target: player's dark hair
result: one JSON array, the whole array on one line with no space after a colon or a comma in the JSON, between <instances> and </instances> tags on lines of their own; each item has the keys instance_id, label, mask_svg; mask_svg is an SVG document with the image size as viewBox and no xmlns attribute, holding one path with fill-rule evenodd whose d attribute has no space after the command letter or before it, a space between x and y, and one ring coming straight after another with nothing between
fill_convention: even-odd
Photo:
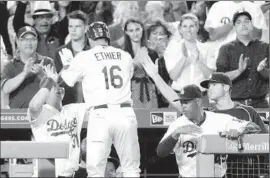
<instances>
[{"instance_id":1,"label":"player's dark hair","mask_svg":"<svg viewBox=\"0 0 270 178\"><path fill-rule=\"evenodd\" d=\"M67 16L68 20L71 19L78 19L82 21L83 21L83 22L86 26L88 23L88 18L86 14L82 11L78 10L74 11L68 14Z\"/></svg>"},{"instance_id":2,"label":"player's dark hair","mask_svg":"<svg viewBox=\"0 0 270 178\"><path fill-rule=\"evenodd\" d=\"M133 23L141 24L139 25L141 26L143 31L142 30L141 46L142 47L147 47L147 42L146 33L143 23L141 21L133 19L128 19L130 20L127 20L124 26L124 30L126 33L128 24ZM128 52L134 59L135 55L132 48L132 45L130 37L125 33L124 38L124 50Z\"/></svg>"},{"instance_id":3,"label":"player's dark hair","mask_svg":"<svg viewBox=\"0 0 270 178\"><path fill-rule=\"evenodd\" d=\"M165 32L166 36L169 38L171 37L172 33L169 31L167 26L162 22L158 20L156 21L147 28L147 38L149 39L151 32L155 30L159 27L162 27Z\"/></svg>"}]
</instances>

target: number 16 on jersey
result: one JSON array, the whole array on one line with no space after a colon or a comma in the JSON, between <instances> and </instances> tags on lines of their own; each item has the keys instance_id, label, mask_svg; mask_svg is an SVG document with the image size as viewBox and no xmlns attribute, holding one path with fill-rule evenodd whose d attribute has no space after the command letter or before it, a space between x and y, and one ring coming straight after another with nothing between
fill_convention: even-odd
<instances>
[{"instance_id":1,"label":"number 16 on jersey","mask_svg":"<svg viewBox=\"0 0 270 178\"><path fill-rule=\"evenodd\" d=\"M110 67L105 66L102 71L104 75L106 87L107 90L111 88L112 87L116 89L118 89L122 87L123 85L123 78L119 75L115 74L115 71L121 71L121 68L119 66L115 65L114 65Z\"/></svg>"}]
</instances>

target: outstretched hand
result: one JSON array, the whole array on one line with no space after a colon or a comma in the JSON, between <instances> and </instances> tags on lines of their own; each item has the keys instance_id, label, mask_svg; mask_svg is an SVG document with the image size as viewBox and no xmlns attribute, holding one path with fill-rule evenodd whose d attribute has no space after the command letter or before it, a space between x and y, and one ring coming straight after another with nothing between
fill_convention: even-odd
<instances>
[{"instance_id":1,"label":"outstretched hand","mask_svg":"<svg viewBox=\"0 0 270 178\"><path fill-rule=\"evenodd\" d=\"M48 64L48 65L44 67L45 75L49 78L53 79L55 83L57 83L59 76L56 71L55 67L50 64Z\"/></svg>"},{"instance_id":2,"label":"outstretched hand","mask_svg":"<svg viewBox=\"0 0 270 178\"><path fill-rule=\"evenodd\" d=\"M152 78L156 76L157 74L158 76L158 68L152 61L148 55L145 57L143 57L139 59L139 62L142 66L147 74Z\"/></svg>"}]
</instances>

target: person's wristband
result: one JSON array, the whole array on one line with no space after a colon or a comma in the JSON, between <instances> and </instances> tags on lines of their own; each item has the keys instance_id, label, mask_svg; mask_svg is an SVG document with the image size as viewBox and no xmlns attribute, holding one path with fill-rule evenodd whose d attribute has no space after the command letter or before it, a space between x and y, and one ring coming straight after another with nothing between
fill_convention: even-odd
<instances>
[{"instance_id":1,"label":"person's wristband","mask_svg":"<svg viewBox=\"0 0 270 178\"><path fill-rule=\"evenodd\" d=\"M55 86L56 82L55 84L54 80L48 77L44 77L41 81L40 84L40 88L46 88L50 91L53 86Z\"/></svg>"}]
</instances>

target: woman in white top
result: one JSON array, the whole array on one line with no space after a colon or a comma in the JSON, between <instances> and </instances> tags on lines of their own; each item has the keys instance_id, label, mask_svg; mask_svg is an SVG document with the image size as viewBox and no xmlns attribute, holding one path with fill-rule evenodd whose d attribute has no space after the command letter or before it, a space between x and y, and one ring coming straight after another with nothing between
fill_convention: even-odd
<instances>
[{"instance_id":1,"label":"woman in white top","mask_svg":"<svg viewBox=\"0 0 270 178\"><path fill-rule=\"evenodd\" d=\"M195 15L191 14L186 14L181 17L178 29L180 34L182 35L183 39L175 41L169 44L164 54L165 61L166 67L169 73L171 79L173 80L172 87L174 90L179 91L185 86L191 84L195 84L199 87L201 81L208 78L215 69L216 67L216 62L212 53L213 50L210 50L207 44L202 43L197 40L197 35L199 28L199 24L198 19ZM201 88L202 92L206 89Z\"/></svg>"}]
</instances>

